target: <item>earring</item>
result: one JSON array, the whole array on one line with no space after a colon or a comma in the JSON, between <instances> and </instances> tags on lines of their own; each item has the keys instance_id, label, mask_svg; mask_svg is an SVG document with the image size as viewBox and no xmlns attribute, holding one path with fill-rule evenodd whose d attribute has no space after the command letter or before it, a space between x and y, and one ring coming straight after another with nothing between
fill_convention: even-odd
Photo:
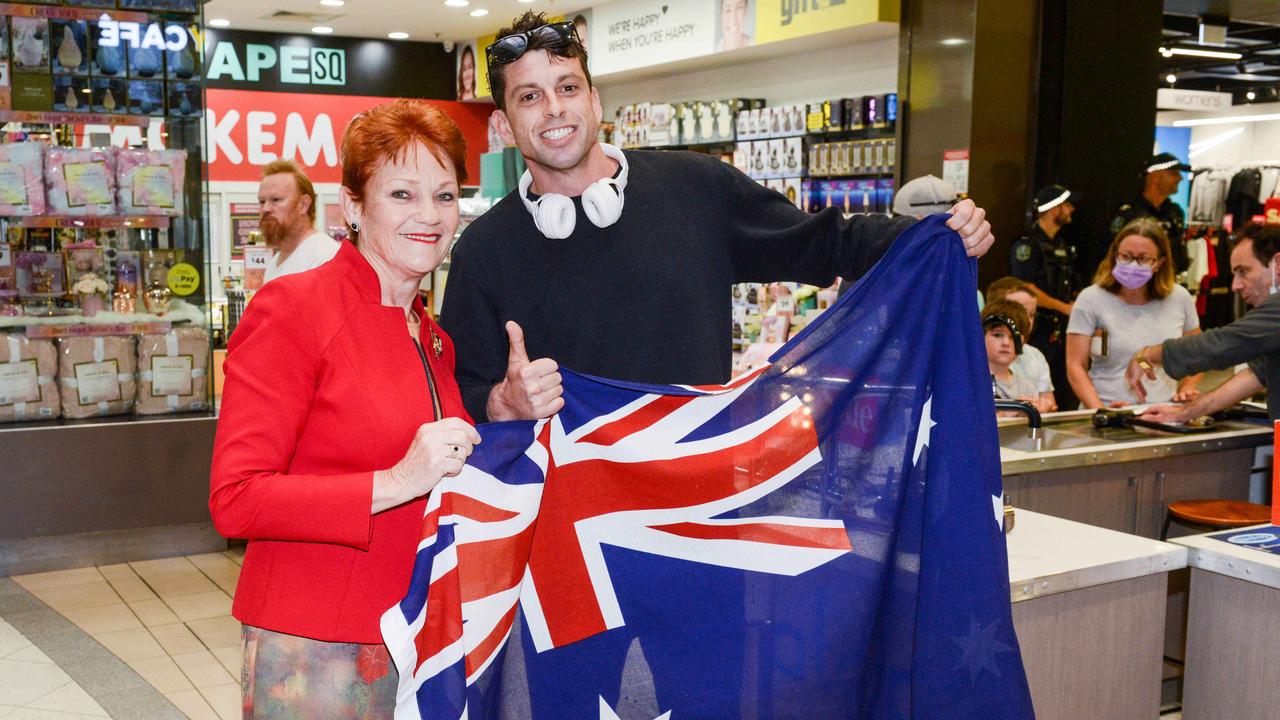
<instances>
[{"instance_id":1,"label":"earring","mask_svg":"<svg viewBox=\"0 0 1280 720\"><path fill-rule=\"evenodd\" d=\"M357 232L359 231L359 227L358 223L354 222L350 222L352 223L349 223L350 228L353 232Z\"/></svg>"}]
</instances>

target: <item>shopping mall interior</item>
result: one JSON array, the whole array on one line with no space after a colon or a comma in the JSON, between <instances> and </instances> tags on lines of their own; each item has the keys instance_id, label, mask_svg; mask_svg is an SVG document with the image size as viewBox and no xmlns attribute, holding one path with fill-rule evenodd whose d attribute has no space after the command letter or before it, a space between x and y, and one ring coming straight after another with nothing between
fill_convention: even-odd
<instances>
[{"instance_id":1,"label":"shopping mall interior","mask_svg":"<svg viewBox=\"0 0 1280 720\"><path fill-rule=\"evenodd\" d=\"M725 718L1274 718L1280 690L1264 670L1280 661L1280 511L1271 512L1276 418L1265 384L1280 368L1280 327L1265 325L1280 276L1280 3L1271 0L198 0L20 0L0 7L0 720L460 717ZM728 450L726 498L711 500L711 443L780 416L796 427ZM410 211L408 191L368 192L405 167L444 183ZM431 111L415 130L370 139L397 98ZM576 674L611 678L583 705L559 685ZM408 294L394 295L389 279L416 252ZM447 468L410 493L407 468ZM532 81L538 48L563 75ZM405 247L379 256L387 216ZM687 461L668 486L649 485L675 457ZM524 552L501 571L477 553ZM559 160L576 147L602 174ZM364 654L327 667L333 646ZM778 381L769 406L748 393ZM529 28L510 28L527 11L546 14ZM844 366L823 364L845 336ZM953 225L908 220L952 211Z\"/></svg>"}]
</instances>

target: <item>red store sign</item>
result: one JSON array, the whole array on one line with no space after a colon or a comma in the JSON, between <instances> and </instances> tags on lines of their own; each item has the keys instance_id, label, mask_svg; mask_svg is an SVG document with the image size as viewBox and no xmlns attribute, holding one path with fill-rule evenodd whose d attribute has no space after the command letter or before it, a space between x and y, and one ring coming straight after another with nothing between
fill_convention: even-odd
<instances>
[{"instance_id":1,"label":"red store sign","mask_svg":"<svg viewBox=\"0 0 1280 720\"><path fill-rule=\"evenodd\" d=\"M356 114L392 100L378 97L259 92L210 88L206 90L206 157L210 182L261 180L261 166L279 158L293 159L306 168L311 181L319 183L340 183L341 176L338 154L344 129ZM479 154L487 149L487 124L493 105L437 100L424 100L445 111L459 125L467 144L467 172L469 184L479 184Z\"/></svg>"}]
</instances>

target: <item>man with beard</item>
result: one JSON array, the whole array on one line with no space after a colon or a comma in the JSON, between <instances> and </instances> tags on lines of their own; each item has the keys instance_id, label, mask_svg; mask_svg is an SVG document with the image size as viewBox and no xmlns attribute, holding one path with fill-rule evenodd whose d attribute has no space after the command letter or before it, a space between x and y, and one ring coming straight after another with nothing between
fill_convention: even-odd
<instances>
[{"instance_id":1,"label":"man with beard","mask_svg":"<svg viewBox=\"0 0 1280 720\"><path fill-rule=\"evenodd\" d=\"M1187 271L1189 263L1183 236L1185 228L1185 212L1169 198L1177 192L1183 172L1191 172L1191 166L1181 161L1171 153L1159 153L1144 163L1143 170L1144 186L1142 191L1134 200L1119 207L1110 227L1113 234L1131 221L1144 217L1151 217L1160 222L1169 238L1176 274Z\"/></svg>"},{"instance_id":2,"label":"man with beard","mask_svg":"<svg viewBox=\"0 0 1280 720\"><path fill-rule=\"evenodd\" d=\"M1210 369L1224 369L1240 363L1249 364L1217 388L1196 398L1184 405L1162 405L1148 409L1143 417L1159 422L1183 422L1224 409L1268 387L1267 404L1271 421L1280 417L1280 347L1280 296L1277 292L1280 263L1280 225L1251 223L1241 230L1229 255L1233 277L1232 288L1252 310L1231 324L1140 349L1131 359L1126 372L1126 379L1132 388L1142 389L1141 378L1155 376L1154 365L1162 365L1169 375L1176 378Z\"/></svg>"},{"instance_id":3,"label":"man with beard","mask_svg":"<svg viewBox=\"0 0 1280 720\"><path fill-rule=\"evenodd\" d=\"M333 259L339 248L339 243L327 235L315 230L316 194L312 183L296 164L289 160L276 160L265 166L258 194L260 209L260 229L267 243L274 251L265 271L265 283L285 275L309 270Z\"/></svg>"},{"instance_id":4,"label":"man with beard","mask_svg":"<svg viewBox=\"0 0 1280 720\"><path fill-rule=\"evenodd\" d=\"M1038 307L1029 343L1043 351L1049 366L1053 387L1057 388L1060 407L1071 407L1075 403L1066 374L1065 347L1065 329L1075 295L1084 286L1076 268L1078 252L1074 245L1068 244L1062 230L1071 223L1078 195L1060 185L1052 185L1041 189L1034 198L1036 219L1028 233L1014 243L1011 249L1011 275L1027 283L1027 288L1035 297Z\"/></svg>"}]
</instances>

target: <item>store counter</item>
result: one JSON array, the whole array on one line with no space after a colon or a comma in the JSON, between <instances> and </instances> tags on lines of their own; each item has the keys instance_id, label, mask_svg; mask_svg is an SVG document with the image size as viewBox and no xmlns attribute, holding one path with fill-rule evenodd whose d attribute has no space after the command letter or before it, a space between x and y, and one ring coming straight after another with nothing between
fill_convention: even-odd
<instances>
[{"instance_id":1,"label":"store counter","mask_svg":"<svg viewBox=\"0 0 1280 720\"><path fill-rule=\"evenodd\" d=\"M1185 548L1017 508L1014 528L1007 536L1013 618L1038 720L1093 718L1155 718L1159 714L1167 575L1187 564Z\"/></svg>"},{"instance_id":2,"label":"store counter","mask_svg":"<svg viewBox=\"0 0 1280 720\"><path fill-rule=\"evenodd\" d=\"M1024 420L1001 420L1001 460L1005 492L1014 506L1154 539L1160 536L1168 502L1196 498L1250 499L1251 477L1255 469L1266 466L1264 455L1270 453L1273 431L1267 422L1221 421L1213 432L1194 434L1175 434L1140 428L1113 428L1095 431L1090 422L1093 411L1077 411L1045 415L1041 440L1029 440Z\"/></svg>"},{"instance_id":3,"label":"store counter","mask_svg":"<svg viewBox=\"0 0 1280 720\"><path fill-rule=\"evenodd\" d=\"M1191 577L1188 632L1183 693L1183 720L1274 717L1280 705L1280 683L1275 682L1270 672L1280 664L1280 556L1256 547L1274 547L1280 551L1280 530L1270 525L1185 537L1170 541L1187 547ZM1245 535L1246 544L1233 544L1212 536Z\"/></svg>"},{"instance_id":4,"label":"store counter","mask_svg":"<svg viewBox=\"0 0 1280 720\"><path fill-rule=\"evenodd\" d=\"M208 509L209 472L216 421L209 395L210 338L206 308L173 298L163 314L100 311L92 315L17 315L0 317L0 363L30 363L38 391L0 409L0 476L4 501L0 503L0 576L225 549L225 541L214 531Z\"/></svg>"}]
</instances>

